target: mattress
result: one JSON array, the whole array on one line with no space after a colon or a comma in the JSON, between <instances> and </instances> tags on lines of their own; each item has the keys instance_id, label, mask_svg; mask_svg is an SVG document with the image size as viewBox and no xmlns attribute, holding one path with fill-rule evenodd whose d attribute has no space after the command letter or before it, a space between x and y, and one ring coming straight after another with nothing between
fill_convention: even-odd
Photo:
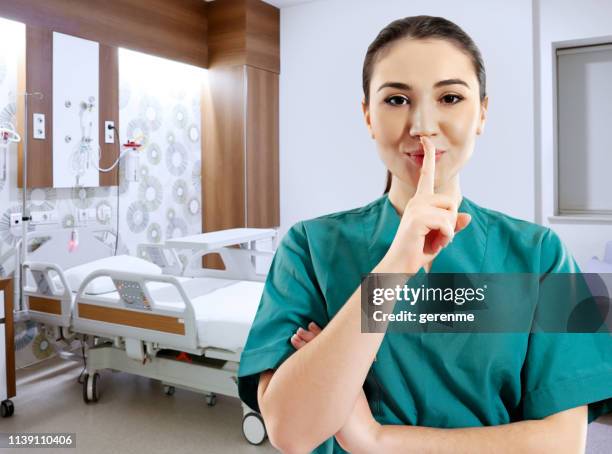
<instances>
[{"instance_id":1,"label":"mattress","mask_svg":"<svg viewBox=\"0 0 612 454\"><path fill-rule=\"evenodd\" d=\"M193 306L196 320L198 337L198 346L203 348L212 347L234 351L243 348L259 305L264 286L264 282L231 280L215 278L177 278L191 301ZM180 311L184 307L175 287L166 283L156 282L149 282L147 287L157 307L169 310ZM111 301L119 306L119 296L117 291L100 295L86 295L83 300L100 300Z\"/></svg>"},{"instance_id":2,"label":"mattress","mask_svg":"<svg viewBox=\"0 0 612 454\"><path fill-rule=\"evenodd\" d=\"M203 347L213 347L236 351L243 348L254 320L264 288L264 282L246 281L236 281L234 283L198 297L192 301L194 307L198 330L198 346Z\"/></svg>"}]
</instances>

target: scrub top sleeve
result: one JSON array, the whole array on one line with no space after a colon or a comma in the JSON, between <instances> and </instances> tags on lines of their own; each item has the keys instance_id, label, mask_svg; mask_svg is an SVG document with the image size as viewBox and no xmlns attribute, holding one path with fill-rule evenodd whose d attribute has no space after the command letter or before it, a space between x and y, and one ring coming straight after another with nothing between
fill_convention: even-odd
<instances>
[{"instance_id":1,"label":"scrub top sleeve","mask_svg":"<svg viewBox=\"0 0 612 454\"><path fill-rule=\"evenodd\" d=\"M588 404L588 422L591 422L601 415L612 412L612 336L608 333L545 333L538 332L530 334L526 358L522 372L523 392L523 419L541 419L557 412ZM560 239L552 230L547 229L542 241L541 250L541 273L579 273L580 269L572 256Z\"/></svg>"},{"instance_id":2,"label":"scrub top sleeve","mask_svg":"<svg viewBox=\"0 0 612 454\"><path fill-rule=\"evenodd\" d=\"M238 389L241 400L254 410L259 411L257 399L257 391L260 373L269 369L277 369L296 349L290 344L290 338L299 327L306 329L309 322L313 321L323 329L329 322L325 302L315 274L306 233L303 222L299 222L292 227L283 238L275 253L268 273L259 305L243 351L241 355L238 376Z\"/></svg>"}]
</instances>

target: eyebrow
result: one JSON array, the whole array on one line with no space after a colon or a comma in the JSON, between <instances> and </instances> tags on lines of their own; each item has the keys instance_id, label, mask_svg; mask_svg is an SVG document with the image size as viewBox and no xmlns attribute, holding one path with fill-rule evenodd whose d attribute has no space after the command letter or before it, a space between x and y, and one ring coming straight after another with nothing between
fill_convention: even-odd
<instances>
[{"instance_id":1,"label":"eyebrow","mask_svg":"<svg viewBox=\"0 0 612 454\"><path fill-rule=\"evenodd\" d=\"M377 91L379 91L384 88L388 87L410 91L413 88L409 85L401 82L385 82L379 87ZM448 79L437 82L434 86L434 88L450 85L457 85L455 84L463 85L469 88L469 85L464 81L460 79L455 78L453 79Z\"/></svg>"}]
</instances>

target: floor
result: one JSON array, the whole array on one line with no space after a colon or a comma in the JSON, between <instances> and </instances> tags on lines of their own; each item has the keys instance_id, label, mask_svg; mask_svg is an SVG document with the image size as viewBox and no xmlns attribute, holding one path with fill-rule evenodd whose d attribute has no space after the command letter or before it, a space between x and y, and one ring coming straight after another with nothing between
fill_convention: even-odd
<instances>
[{"instance_id":1,"label":"floor","mask_svg":"<svg viewBox=\"0 0 612 454\"><path fill-rule=\"evenodd\" d=\"M123 373L101 372L101 397L98 403L86 405L82 399L82 387L75 383L83 367L75 362L55 358L18 371L18 396L14 398L15 410L13 417L1 420L1 432L68 432L78 427L76 434L77 449L44 449L45 453L61 452L94 454L99 453L145 452L149 454L162 453L241 453L265 454L278 452L267 440L260 446L250 445L243 437L241 428L242 410L238 399L219 395L215 407L206 406L204 395L178 389L172 397L164 395L160 382ZM612 414L589 425L587 448L587 454L606 454L612 452ZM2 450L24 454L26 449Z\"/></svg>"},{"instance_id":2,"label":"floor","mask_svg":"<svg viewBox=\"0 0 612 454\"><path fill-rule=\"evenodd\" d=\"M96 454L121 453L173 454L188 453L239 453L265 454L278 452L267 440L260 446L250 445L244 438L242 432L242 409L239 399L218 395L215 407L207 407L204 395L178 389L173 396L166 396L160 383L151 379L107 371L100 372L100 401L93 404L85 404L82 397L82 386L76 382L82 368L82 364L54 358L18 371L18 394L14 399L15 413L12 417L0 420L0 432L67 432L76 431L77 449L43 449L35 452L51 453L55 452ZM7 449L2 451L25 454L26 449Z\"/></svg>"}]
</instances>

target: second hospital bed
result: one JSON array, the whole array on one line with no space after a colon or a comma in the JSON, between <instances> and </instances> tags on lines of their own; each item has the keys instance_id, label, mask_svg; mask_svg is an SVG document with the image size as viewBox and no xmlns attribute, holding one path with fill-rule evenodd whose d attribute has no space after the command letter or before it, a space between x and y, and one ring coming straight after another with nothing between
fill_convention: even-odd
<instances>
[{"instance_id":1,"label":"second hospital bed","mask_svg":"<svg viewBox=\"0 0 612 454\"><path fill-rule=\"evenodd\" d=\"M32 274L34 285L25 287L31 316L34 320L60 327L62 331L95 336L95 345L88 349L85 374L83 378L83 397L86 402L96 402L99 398L99 370L112 369L160 380L167 394L172 394L176 386L205 394L208 405L214 405L217 393L238 397L236 376L241 352L256 312L263 289L265 276L255 272L252 258L258 255L272 255L267 251L258 251L253 246L256 240L275 237L276 231L269 229L232 229L227 231L213 232L175 240L173 245L148 244L139 246L139 254L157 263L160 273L155 265L133 262L138 258L122 259L131 261L126 268L118 265L122 257L107 258L89 264L77 277L48 262L26 262L23 268ZM189 275L187 263L180 268L181 276L161 274L169 269L177 271L176 263L169 261L167 252L172 246L191 249L191 263L209 253L218 253L223 260L226 270L201 269ZM258 444L265 440L266 434L262 417L243 403L243 432L249 443ZM133 272L136 265L150 272ZM228 246L239 245L238 249Z\"/></svg>"}]
</instances>

